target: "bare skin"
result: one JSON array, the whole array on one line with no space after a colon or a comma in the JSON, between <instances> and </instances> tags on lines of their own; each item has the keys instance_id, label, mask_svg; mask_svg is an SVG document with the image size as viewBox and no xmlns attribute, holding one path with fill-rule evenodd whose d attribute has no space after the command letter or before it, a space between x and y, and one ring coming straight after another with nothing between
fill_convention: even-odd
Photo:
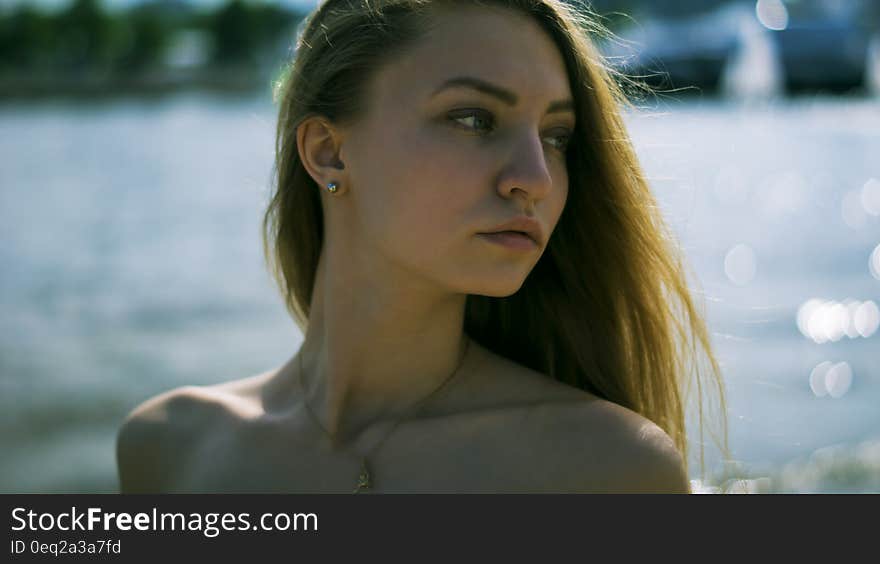
<instances>
[{"instance_id":1,"label":"bare skin","mask_svg":"<svg viewBox=\"0 0 880 564\"><path fill-rule=\"evenodd\" d=\"M145 402L132 414L120 434L119 449L121 492L126 493L349 493L357 484L361 453L367 453L384 438L380 448L368 457L374 483L369 493L593 493L688 492L688 486L677 451L665 432L635 413L520 366L472 342L466 360L451 386L426 405L417 418L377 423L343 446L333 446L328 436L317 429L302 401L301 389L291 383L298 377L296 357L278 370L215 386L179 388Z\"/></svg>"},{"instance_id":2,"label":"bare skin","mask_svg":"<svg viewBox=\"0 0 880 564\"><path fill-rule=\"evenodd\" d=\"M388 437L370 458L375 492L580 491L687 491L686 477L669 436L639 415L495 355L462 334L466 295L508 296L517 291L539 259L566 203L568 184L564 146L575 125L575 114L563 107L571 95L564 63L555 45L533 21L519 14L484 7L438 12L432 32L403 55L375 72L366 119L344 128L313 116L297 128L297 144L304 167L319 186L338 183L338 193L322 192L325 232L304 343L294 358L277 370L216 386L175 390L147 401L130 415L118 438L121 491L200 491L345 492L355 488L361 455ZM541 226L540 244L532 250L512 250L487 242L480 234L505 221L525 214ZM449 79L471 77L513 93L516 99L467 86L442 87ZM411 407L450 377L462 357L463 362L451 383L414 418L406 418ZM302 359L305 396L297 382ZM303 402L308 402L321 424L311 418Z\"/></svg>"}]
</instances>

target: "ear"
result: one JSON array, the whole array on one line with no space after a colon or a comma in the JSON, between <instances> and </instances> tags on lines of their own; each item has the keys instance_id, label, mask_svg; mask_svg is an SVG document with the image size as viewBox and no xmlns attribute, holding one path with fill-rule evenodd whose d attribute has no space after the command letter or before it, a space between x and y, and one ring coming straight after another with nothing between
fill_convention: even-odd
<instances>
[{"instance_id":1,"label":"ear","mask_svg":"<svg viewBox=\"0 0 880 564\"><path fill-rule=\"evenodd\" d=\"M305 118L298 126L296 132L297 147L300 159L307 172L320 187L324 187L330 182L336 182L344 190L348 183L344 173L345 165L340 159L340 153L342 137L341 132L323 117L315 115Z\"/></svg>"}]
</instances>

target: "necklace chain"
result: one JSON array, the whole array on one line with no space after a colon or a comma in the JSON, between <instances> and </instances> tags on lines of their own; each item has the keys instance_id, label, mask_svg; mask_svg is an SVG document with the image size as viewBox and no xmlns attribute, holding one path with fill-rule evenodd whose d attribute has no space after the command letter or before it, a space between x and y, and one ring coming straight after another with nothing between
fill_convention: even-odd
<instances>
[{"instance_id":1,"label":"necklace chain","mask_svg":"<svg viewBox=\"0 0 880 564\"><path fill-rule=\"evenodd\" d=\"M455 370L436 388L429 394L414 405L409 416L399 418L381 440L360 457L360 472L357 485L352 493L361 493L372 488L372 481L368 461L368 457L380 447L402 421L417 415L423 405L450 382L456 375L463 364L470 340L466 338L464 349ZM299 352L299 381L303 394L303 401L310 416L319 428L332 440L332 436L321 423L309 404L304 378L302 351Z\"/></svg>"}]
</instances>

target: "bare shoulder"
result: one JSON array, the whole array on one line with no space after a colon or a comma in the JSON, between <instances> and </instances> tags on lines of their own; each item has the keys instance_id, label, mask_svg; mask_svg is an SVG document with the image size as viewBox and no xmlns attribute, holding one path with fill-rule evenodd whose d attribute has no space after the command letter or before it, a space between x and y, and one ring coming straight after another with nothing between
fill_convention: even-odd
<instances>
[{"instance_id":1,"label":"bare shoulder","mask_svg":"<svg viewBox=\"0 0 880 564\"><path fill-rule=\"evenodd\" d=\"M689 493L689 483L682 456L671 437L655 423L635 412L610 401L597 398L567 407L563 416L567 430L564 442L571 457L568 466L570 470L566 480L572 491L630 493Z\"/></svg>"},{"instance_id":2,"label":"bare shoulder","mask_svg":"<svg viewBox=\"0 0 880 564\"><path fill-rule=\"evenodd\" d=\"M657 425L645 417L620 405L558 381L479 348L488 360L489 371L497 376L488 381L501 383L471 395L498 398L508 405L519 405L540 397L538 404L527 411L511 435L514 445L526 440L543 452L532 458L533 463L539 465L538 474L546 476L548 483L543 485L548 491L587 492L689 493L689 483L682 457L671 437Z\"/></svg>"},{"instance_id":3,"label":"bare shoulder","mask_svg":"<svg viewBox=\"0 0 880 564\"><path fill-rule=\"evenodd\" d=\"M155 493L173 491L176 477L185 469L188 462L211 438L221 432L242 410L241 402L236 400L236 396L222 386L184 386L163 393L149 399L138 406L125 418L116 436L116 455L121 493Z\"/></svg>"}]
</instances>

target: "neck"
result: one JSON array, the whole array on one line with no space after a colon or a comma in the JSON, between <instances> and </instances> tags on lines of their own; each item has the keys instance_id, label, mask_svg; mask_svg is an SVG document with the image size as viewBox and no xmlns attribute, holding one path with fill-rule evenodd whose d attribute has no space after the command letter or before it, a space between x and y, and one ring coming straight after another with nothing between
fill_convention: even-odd
<instances>
[{"instance_id":1,"label":"neck","mask_svg":"<svg viewBox=\"0 0 880 564\"><path fill-rule=\"evenodd\" d=\"M428 398L420 407L425 408L456 380L462 377L467 338L463 331L466 294L441 293L403 277L393 279L392 269L383 269L382 278L370 278L364 264L338 264L322 252L318 267L305 338L297 359L297 378L301 377L306 391L305 399L333 443L346 442L374 423L408 418L417 404ZM335 274L328 278L327 270Z\"/></svg>"}]
</instances>

